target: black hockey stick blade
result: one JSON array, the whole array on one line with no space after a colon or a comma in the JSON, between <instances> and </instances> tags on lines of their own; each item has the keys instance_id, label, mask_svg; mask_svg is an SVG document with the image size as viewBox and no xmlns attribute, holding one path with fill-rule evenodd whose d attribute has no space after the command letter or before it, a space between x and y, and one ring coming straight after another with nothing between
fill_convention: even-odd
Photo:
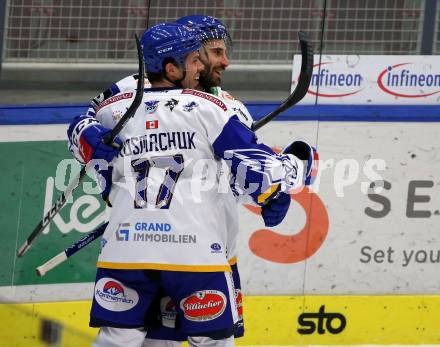
<instances>
[{"instance_id":1,"label":"black hockey stick blade","mask_svg":"<svg viewBox=\"0 0 440 347\"><path fill-rule=\"evenodd\" d=\"M300 43L302 59L301 64L301 69L298 83L292 94L286 99L282 103L279 107L261 119L255 122L252 126L252 130L255 131L259 129L281 113L293 106L303 99L307 92L311 81L313 69L313 49L308 40L307 34L299 30L298 35Z\"/></svg>"},{"instance_id":2,"label":"black hockey stick blade","mask_svg":"<svg viewBox=\"0 0 440 347\"><path fill-rule=\"evenodd\" d=\"M88 166L84 166L81 170L79 175L75 177L67 188L56 201L48 212L44 215L43 219L39 222L32 232L18 250L17 255L18 257L22 257L32 245L35 240L65 205L67 201L84 177L85 177ZM139 65L139 76L136 93L133 101L126 113L122 117L110 133L103 141L107 144L111 144L130 118L133 117L143 98L144 88L144 68L143 54L140 41L137 35L135 35Z\"/></svg>"}]
</instances>

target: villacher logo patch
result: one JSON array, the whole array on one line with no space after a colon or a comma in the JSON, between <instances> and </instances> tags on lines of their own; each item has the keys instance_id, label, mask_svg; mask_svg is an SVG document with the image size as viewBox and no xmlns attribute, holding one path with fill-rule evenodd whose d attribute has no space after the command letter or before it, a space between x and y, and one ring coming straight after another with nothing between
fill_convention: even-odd
<instances>
[{"instance_id":1,"label":"villacher logo patch","mask_svg":"<svg viewBox=\"0 0 440 347\"><path fill-rule=\"evenodd\" d=\"M222 315L225 310L226 306L226 299L225 295L221 292L216 290L205 290L196 292L190 296L185 298L180 302L180 306L184 313L185 318L192 321L208 321L213 320Z\"/></svg>"}]
</instances>

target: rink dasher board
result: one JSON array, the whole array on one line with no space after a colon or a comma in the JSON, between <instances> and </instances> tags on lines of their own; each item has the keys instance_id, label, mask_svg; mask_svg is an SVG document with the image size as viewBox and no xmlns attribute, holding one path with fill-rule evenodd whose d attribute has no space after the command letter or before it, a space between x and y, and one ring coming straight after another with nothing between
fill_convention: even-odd
<instances>
[{"instance_id":1,"label":"rink dasher board","mask_svg":"<svg viewBox=\"0 0 440 347\"><path fill-rule=\"evenodd\" d=\"M295 138L301 138L315 145L320 153L321 173L313 188L314 194L293 194L291 207L285 220L270 233L258 232L265 229L260 217L244 206L240 206L240 231L238 235L238 259L244 293L249 295L346 295L435 294L440 291L436 275L439 264L440 243L436 237L440 206L437 174L440 168L438 140L439 123L369 122L309 122L274 122L258 132L259 139L280 149ZM98 196L78 194L62 212L59 220L54 222L25 258L14 259L17 236L20 242L32 224L43 215L44 206L59 193L50 178L55 176L57 164L62 160L70 157L64 137L66 125L0 126L1 140L0 151L6 160L2 190L8 211L2 217L5 228L3 257L5 266L0 281L2 286L60 283L85 283L93 281L98 242L92 245L42 279L36 279L34 268L99 224L103 207ZM372 181L384 181L389 183L381 192L378 188L365 194ZM267 255L268 246L278 245L277 251ZM312 201L312 205L305 208L297 201Z\"/></svg>"}]
</instances>

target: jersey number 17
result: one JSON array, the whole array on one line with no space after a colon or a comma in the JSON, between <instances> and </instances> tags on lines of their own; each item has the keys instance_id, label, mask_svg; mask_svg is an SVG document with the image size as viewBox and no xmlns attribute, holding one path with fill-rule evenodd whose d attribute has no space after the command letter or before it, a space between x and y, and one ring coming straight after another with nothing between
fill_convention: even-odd
<instances>
[{"instance_id":1,"label":"jersey number 17","mask_svg":"<svg viewBox=\"0 0 440 347\"><path fill-rule=\"evenodd\" d=\"M134 208L147 208L149 204L147 196L148 190L156 180L149 176L154 168L165 170L165 174L163 180L160 184L154 204L157 209L168 209L170 205L173 196L173 192L178 179L184 167L184 160L182 154L175 154L177 155L162 156L138 159L131 162L132 167L137 174L136 191L136 197L134 203Z\"/></svg>"}]
</instances>

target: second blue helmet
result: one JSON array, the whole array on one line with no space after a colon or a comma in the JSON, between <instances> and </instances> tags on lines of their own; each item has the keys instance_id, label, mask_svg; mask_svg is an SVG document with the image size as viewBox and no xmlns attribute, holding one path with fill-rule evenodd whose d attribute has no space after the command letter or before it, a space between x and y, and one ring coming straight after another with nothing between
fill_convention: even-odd
<instances>
[{"instance_id":1,"label":"second blue helmet","mask_svg":"<svg viewBox=\"0 0 440 347\"><path fill-rule=\"evenodd\" d=\"M200 38L202 42L207 40L216 39L223 39L228 46L232 49L232 40L227 30L225 25L219 20L213 17L204 15L190 15L179 18L175 22L181 24L191 27L197 28L200 32Z\"/></svg>"}]
</instances>

